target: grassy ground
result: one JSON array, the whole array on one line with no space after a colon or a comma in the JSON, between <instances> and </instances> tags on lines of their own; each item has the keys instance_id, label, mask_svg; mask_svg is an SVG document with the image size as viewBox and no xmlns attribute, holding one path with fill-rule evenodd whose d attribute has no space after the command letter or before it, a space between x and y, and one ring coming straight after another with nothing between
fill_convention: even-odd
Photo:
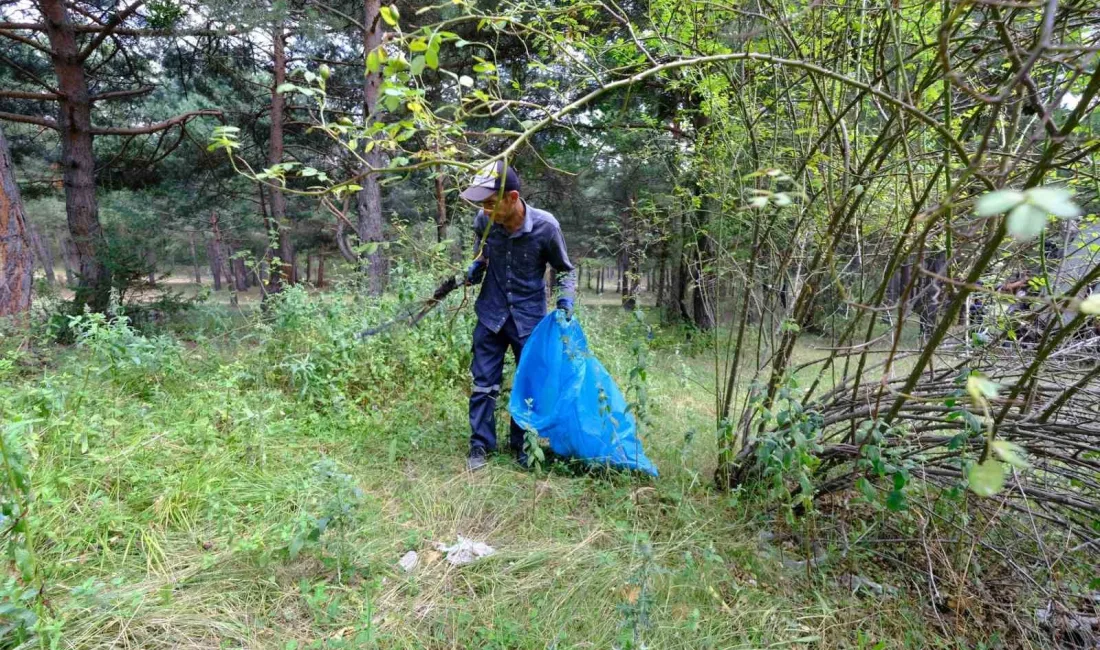
<instances>
[{"instance_id":1,"label":"grassy ground","mask_svg":"<svg viewBox=\"0 0 1100 650\"><path fill-rule=\"evenodd\" d=\"M465 475L468 315L460 315L449 338L440 335L446 319L363 350L346 350L320 334L299 336L295 324L260 325L218 304L177 325L184 343L108 332L81 348L42 353L9 352L0 379L8 389L0 410L26 450L34 491L34 551L47 598L40 629L61 648L792 648L957 647L929 627L911 595L865 600L842 585L840 566L807 572L796 549L769 538L783 527L746 495L719 493L710 487L714 460L712 372L706 361L665 345L651 357L646 450L662 471L659 479L580 473L558 465L540 473L521 472L502 457L478 475ZM623 383L632 364L626 316L591 303L581 310L596 353ZM469 566L447 564L434 545L453 543L459 535L493 545L497 554ZM343 354L355 370L334 392L320 358ZM396 564L407 551L418 551L420 564L408 574ZM300 313L311 328L339 305Z\"/></svg>"}]
</instances>

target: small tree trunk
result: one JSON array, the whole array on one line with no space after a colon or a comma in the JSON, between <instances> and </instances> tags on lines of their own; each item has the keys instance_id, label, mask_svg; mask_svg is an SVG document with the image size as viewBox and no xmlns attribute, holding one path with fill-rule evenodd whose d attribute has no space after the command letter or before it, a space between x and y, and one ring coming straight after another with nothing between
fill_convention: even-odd
<instances>
[{"instance_id":1,"label":"small tree trunk","mask_svg":"<svg viewBox=\"0 0 1100 650\"><path fill-rule=\"evenodd\" d=\"M195 231L189 231L189 242L192 261L195 284L197 285L201 285L201 275L197 255L195 241Z\"/></svg>"},{"instance_id":2,"label":"small tree trunk","mask_svg":"<svg viewBox=\"0 0 1100 650\"><path fill-rule=\"evenodd\" d=\"M275 26L272 37L274 78L271 90L270 133L268 159L269 164L274 165L282 162L284 150L284 137L283 132L285 113L285 98L278 89L285 82L286 76L287 60L285 51L286 35L282 22ZM290 238L289 228L286 223L286 197L279 188L270 188L270 222L268 226L269 233L277 231L277 256L280 263L271 273L268 292L278 292L288 284L293 284L295 280L294 253Z\"/></svg>"},{"instance_id":3,"label":"small tree trunk","mask_svg":"<svg viewBox=\"0 0 1100 650\"><path fill-rule=\"evenodd\" d=\"M26 312L30 307L33 282L33 255L26 227L22 200L14 175L13 164L5 137L0 130L0 317L9 316Z\"/></svg>"},{"instance_id":4,"label":"small tree trunk","mask_svg":"<svg viewBox=\"0 0 1100 650\"><path fill-rule=\"evenodd\" d=\"M443 242L446 238L447 221L448 217L443 176L441 174L437 174L435 181L436 202L437 212L436 216L437 238L437 242Z\"/></svg>"},{"instance_id":5,"label":"small tree trunk","mask_svg":"<svg viewBox=\"0 0 1100 650\"><path fill-rule=\"evenodd\" d=\"M209 263L210 263L211 273L214 291L221 291L222 287L222 274L220 271L220 263L219 258L220 254L215 240L212 239L207 242Z\"/></svg>"},{"instance_id":6,"label":"small tree trunk","mask_svg":"<svg viewBox=\"0 0 1100 650\"><path fill-rule=\"evenodd\" d=\"M323 251L318 253L317 282L316 284L317 288L323 288L325 285L324 268L325 256Z\"/></svg>"},{"instance_id":7,"label":"small tree trunk","mask_svg":"<svg viewBox=\"0 0 1100 650\"><path fill-rule=\"evenodd\" d=\"M232 265L238 290L238 291L243 292L248 291L251 285L247 268L244 260L240 258L232 259Z\"/></svg>"},{"instance_id":8,"label":"small tree trunk","mask_svg":"<svg viewBox=\"0 0 1100 650\"><path fill-rule=\"evenodd\" d=\"M75 286L76 282L76 274L74 270L73 257L73 252L71 248L71 244L67 236L63 235L59 241L59 245L66 276L66 286L71 288Z\"/></svg>"},{"instance_id":9,"label":"small tree trunk","mask_svg":"<svg viewBox=\"0 0 1100 650\"><path fill-rule=\"evenodd\" d=\"M36 226L32 223L27 223L28 234L36 256L40 264L43 268L48 285L52 286L56 284L56 278L54 270L54 260L52 251L46 242L42 239Z\"/></svg>"},{"instance_id":10,"label":"small tree trunk","mask_svg":"<svg viewBox=\"0 0 1100 650\"><path fill-rule=\"evenodd\" d=\"M311 270L313 254L311 253L306 255L305 260L305 283L311 283Z\"/></svg>"},{"instance_id":11,"label":"small tree trunk","mask_svg":"<svg viewBox=\"0 0 1100 650\"><path fill-rule=\"evenodd\" d=\"M145 256L146 262L148 265L148 281L150 286L156 286L156 268L157 258L155 252L151 250L147 250Z\"/></svg>"}]
</instances>

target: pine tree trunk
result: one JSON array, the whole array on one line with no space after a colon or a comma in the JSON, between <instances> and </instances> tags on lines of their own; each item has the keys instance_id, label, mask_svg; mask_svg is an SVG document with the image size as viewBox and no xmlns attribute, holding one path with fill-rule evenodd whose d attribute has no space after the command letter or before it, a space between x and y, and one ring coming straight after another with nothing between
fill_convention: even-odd
<instances>
[{"instance_id":1,"label":"pine tree trunk","mask_svg":"<svg viewBox=\"0 0 1100 650\"><path fill-rule=\"evenodd\" d=\"M22 200L14 175L13 164L5 136L0 129L0 317L11 316L24 313L30 308L33 283L33 255L27 231Z\"/></svg>"},{"instance_id":2,"label":"pine tree trunk","mask_svg":"<svg viewBox=\"0 0 1100 650\"><path fill-rule=\"evenodd\" d=\"M323 251L318 254L317 281L316 285L318 289L323 288L325 284L324 271L324 266L325 256Z\"/></svg>"},{"instance_id":3,"label":"pine tree trunk","mask_svg":"<svg viewBox=\"0 0 1100 650\"><path fill-rule=\"evenodd\" d=\"M79 273L74 306L79 312L86 304L92 311L102 312L107 309L111 283L109 270L100 256L106 244L99 218L95 190L93 141L91 121L92 103L75 30L64 0L40 0L37 4L43 16L59 91L58 131L61 142L61 159L68 225L79 262Z\"/></svg>"},{"instance_id":4,"label":"pine tree trunk","mask_svg":"<svg viewBox=\"0 0 1100 650\"><path fill-rule=\"evenodd\" d=\"M273 32L273 56L274 82L272 87L270 119L271 123L268 161L271 166L282 162L284 145L285 97L277 89L285 83L287 62L285 53L286 35L283 24L279 22ZM270 188L270 216L269 233L273 230L277 232L277 250L273 254L280 262L273 266L268 288L269 293L277 293L286 286L295 282L294 253L290 238L289 228L286 222L286 197L278 188Z\"/></svg>"},{"instance_id":5,"label":"pine tree trunk","mask_svg":"<svg viewBox=\"0 0 1100 650\"><path fill-rule=\"evenodd\" d=\"M145 259L148 266L148 282L150 286L156 286L156 271L157 257L154 251L148 250L145 255Z\"/></svg>"},{"instance_id":6,"label":"pine tree trunk","mask_svg":"<svg viewBox=\"0 0 1100 650\"><path fill-rule=\"evenodd\" d=\"M48 285L53 286L56 284L56 279L54 267L54 259L52 251L46 242L42 239L36 226L32 223L27 223L27 227L32 246L39 263L43 268Z\"/></svg>"},{"instance_id":7,"label":"pine tree trunk","mask_svg":"<svg viewBox=\"0 0 1100 650\"><path fill-rule=\"evenodd\" d=\"M232 259L232 266L238 292L244 292L248 291L251 285L247 268L244 260L240 258Z\"/></svg>"},{"instance_id":8,"label":"pine tree trunk","mask_svg":"<svg viewBox=\"0 0 1100 650\"><path fill-rule=\"evenodd\" d=\"M66 276L66 286L72 288L76 286L77 279L74 265L73 260L75 255L68 237L64 234L59 241L62 259Z\"/></svg>"},{"instance_id":9,"label":"pine tree trunk","mask_svg":"<svg viewBox=\"0 0 1100 650\"><path fill-rule=\"evenodd\" d=\"M359 181L363 187L357 194L357 234L362 244L382 242L384 234L384 225L380 187L377 174L367 174ZM381 0L364 0L364 54L369 53L382 45L382 27L380 17ZM384 289L389 268L383 250L379 246L366 255L366 269L368 273L368 290L371 295L380 295ZM368 127L375 118L375 111L382 72L368 72L364 77L363 98L365 121ZM381 167L381 159L376 146L367 156L367 163L373 167Z\"/></svg>"},{"instance_id":10,"label":"pine tree trunk","mask_svg":"<svg viewBox=\"0 0 1100 650\"><path fill-rule=\"evenodd\" d=\"M306 255L305 260L305 283L309 284L311 281L311 270L313 254L311 253Z\"/></svg>"},{"instance_id":11,"label":"pine tree trunk","mask_svg":"<svg viewBox=\"0 0 1100 650\"><path fill-rule=\"evenodd\" d=\"M193 268L194 279L196 285L201 285L201 275L197 255L195 240L195 231L189 231L189 242Z\"/></svg>"},{"instance_id":12,"label":"pine tree trunk","mask_svg":"<svg viewBox=\"0 0 1100 650\"><path fill-rule=\"evenodd\" d=\"M214 291L222 291L222 275L220 271L220 264L219 259L220 255L216 241L212 239L207 242L209 260Z\"/></svg>"}]
</instances>

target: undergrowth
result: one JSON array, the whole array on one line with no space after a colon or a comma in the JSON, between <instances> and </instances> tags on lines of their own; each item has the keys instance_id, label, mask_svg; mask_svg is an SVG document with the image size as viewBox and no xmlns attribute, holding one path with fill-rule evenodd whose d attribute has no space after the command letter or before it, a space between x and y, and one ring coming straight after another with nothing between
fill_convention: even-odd
<instances>
[{"instance_id":1,"label":"undergrowth","mask_svg":"<svg viewBox=\"0 0 1100 650\"><path fill-rule=\"evenodd\" d=\"M718 493L710 485L716 442L706 432L710 399L690 376L688 359L669 349L646 352L652 333L630 314L579 307L594 352L628 390L645 422L646 448L663 473L659 481L622 474L587 473L556 465L525 473L499 458L477 476L461 473L468 432L466 409L472 312L455 296L419 326L357 341L355 333L392 317L406 300L431 291L434 273L399 269L394 295L371 301L348 289L321 294L290 288L254 314L201 306L157 333L136 330L122 313L73 317L76 344L65 349L44 346L25 336L7 336L0 344L0 408L4 446L3 533L10 569L0 586L0 647L479 648L960 647L990 635L979 630L931 625L920 594L904 589L906 577L875 566L876 580L902 586L896 594L855 594L833 569L805 570L806 531L750 492ZM469 566L453 567L434 548L459 536L488 542L498 553ZM396 562L407 551L418 551L418 567L406 574ZM780 464L776 476L799 470Z\"/></svg>"}]
</instances>

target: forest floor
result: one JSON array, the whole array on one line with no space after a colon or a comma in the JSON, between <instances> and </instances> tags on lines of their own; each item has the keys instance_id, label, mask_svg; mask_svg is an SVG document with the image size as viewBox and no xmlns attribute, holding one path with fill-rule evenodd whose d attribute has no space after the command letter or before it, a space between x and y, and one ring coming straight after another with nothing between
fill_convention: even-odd
<instances>
[{"instance_id":1,"label":"forest floor","mask_svg":"<svg viewBox=\"0 0 1100 650\"><path fill-rule=\"evenodd\" d=\"M385 345L392 357L372 372L397 372L385 385L362 385L353 405L311 399L279 378L302 371L281 364L267 341L272 332L216 304L174 326L179 340L108 332L99 338L120 343L134 359L113 356L107 344L68 349L0 367L0 382L15 387L0 403L24 433L36 502L36 554L50 606L43 611L61 648L720 648L966 648L972 630L936 628L921 597L905 588L905 577L876 564L827 554L809 565L781 518L744 494L716 492L711 479L715 465L713 365L672 336L658 335L650 356L646 451L662 472L658 479L584 472L556 464L537 472L521 471L502 455L474 476L463 471L468 432L463 350L427 349L412 331ZM635 361L623 332L631 320L621 310L588 302L579 311L596 353L622 384ZM460 536L492 545L495 554L466 566L453 566L436 547L455 543ZM900 592L852 591L853 573L876 584L897 584ZM397 562L410 551L418 553L418 566L407 572Z\"/></svg>"}]
</instances>

